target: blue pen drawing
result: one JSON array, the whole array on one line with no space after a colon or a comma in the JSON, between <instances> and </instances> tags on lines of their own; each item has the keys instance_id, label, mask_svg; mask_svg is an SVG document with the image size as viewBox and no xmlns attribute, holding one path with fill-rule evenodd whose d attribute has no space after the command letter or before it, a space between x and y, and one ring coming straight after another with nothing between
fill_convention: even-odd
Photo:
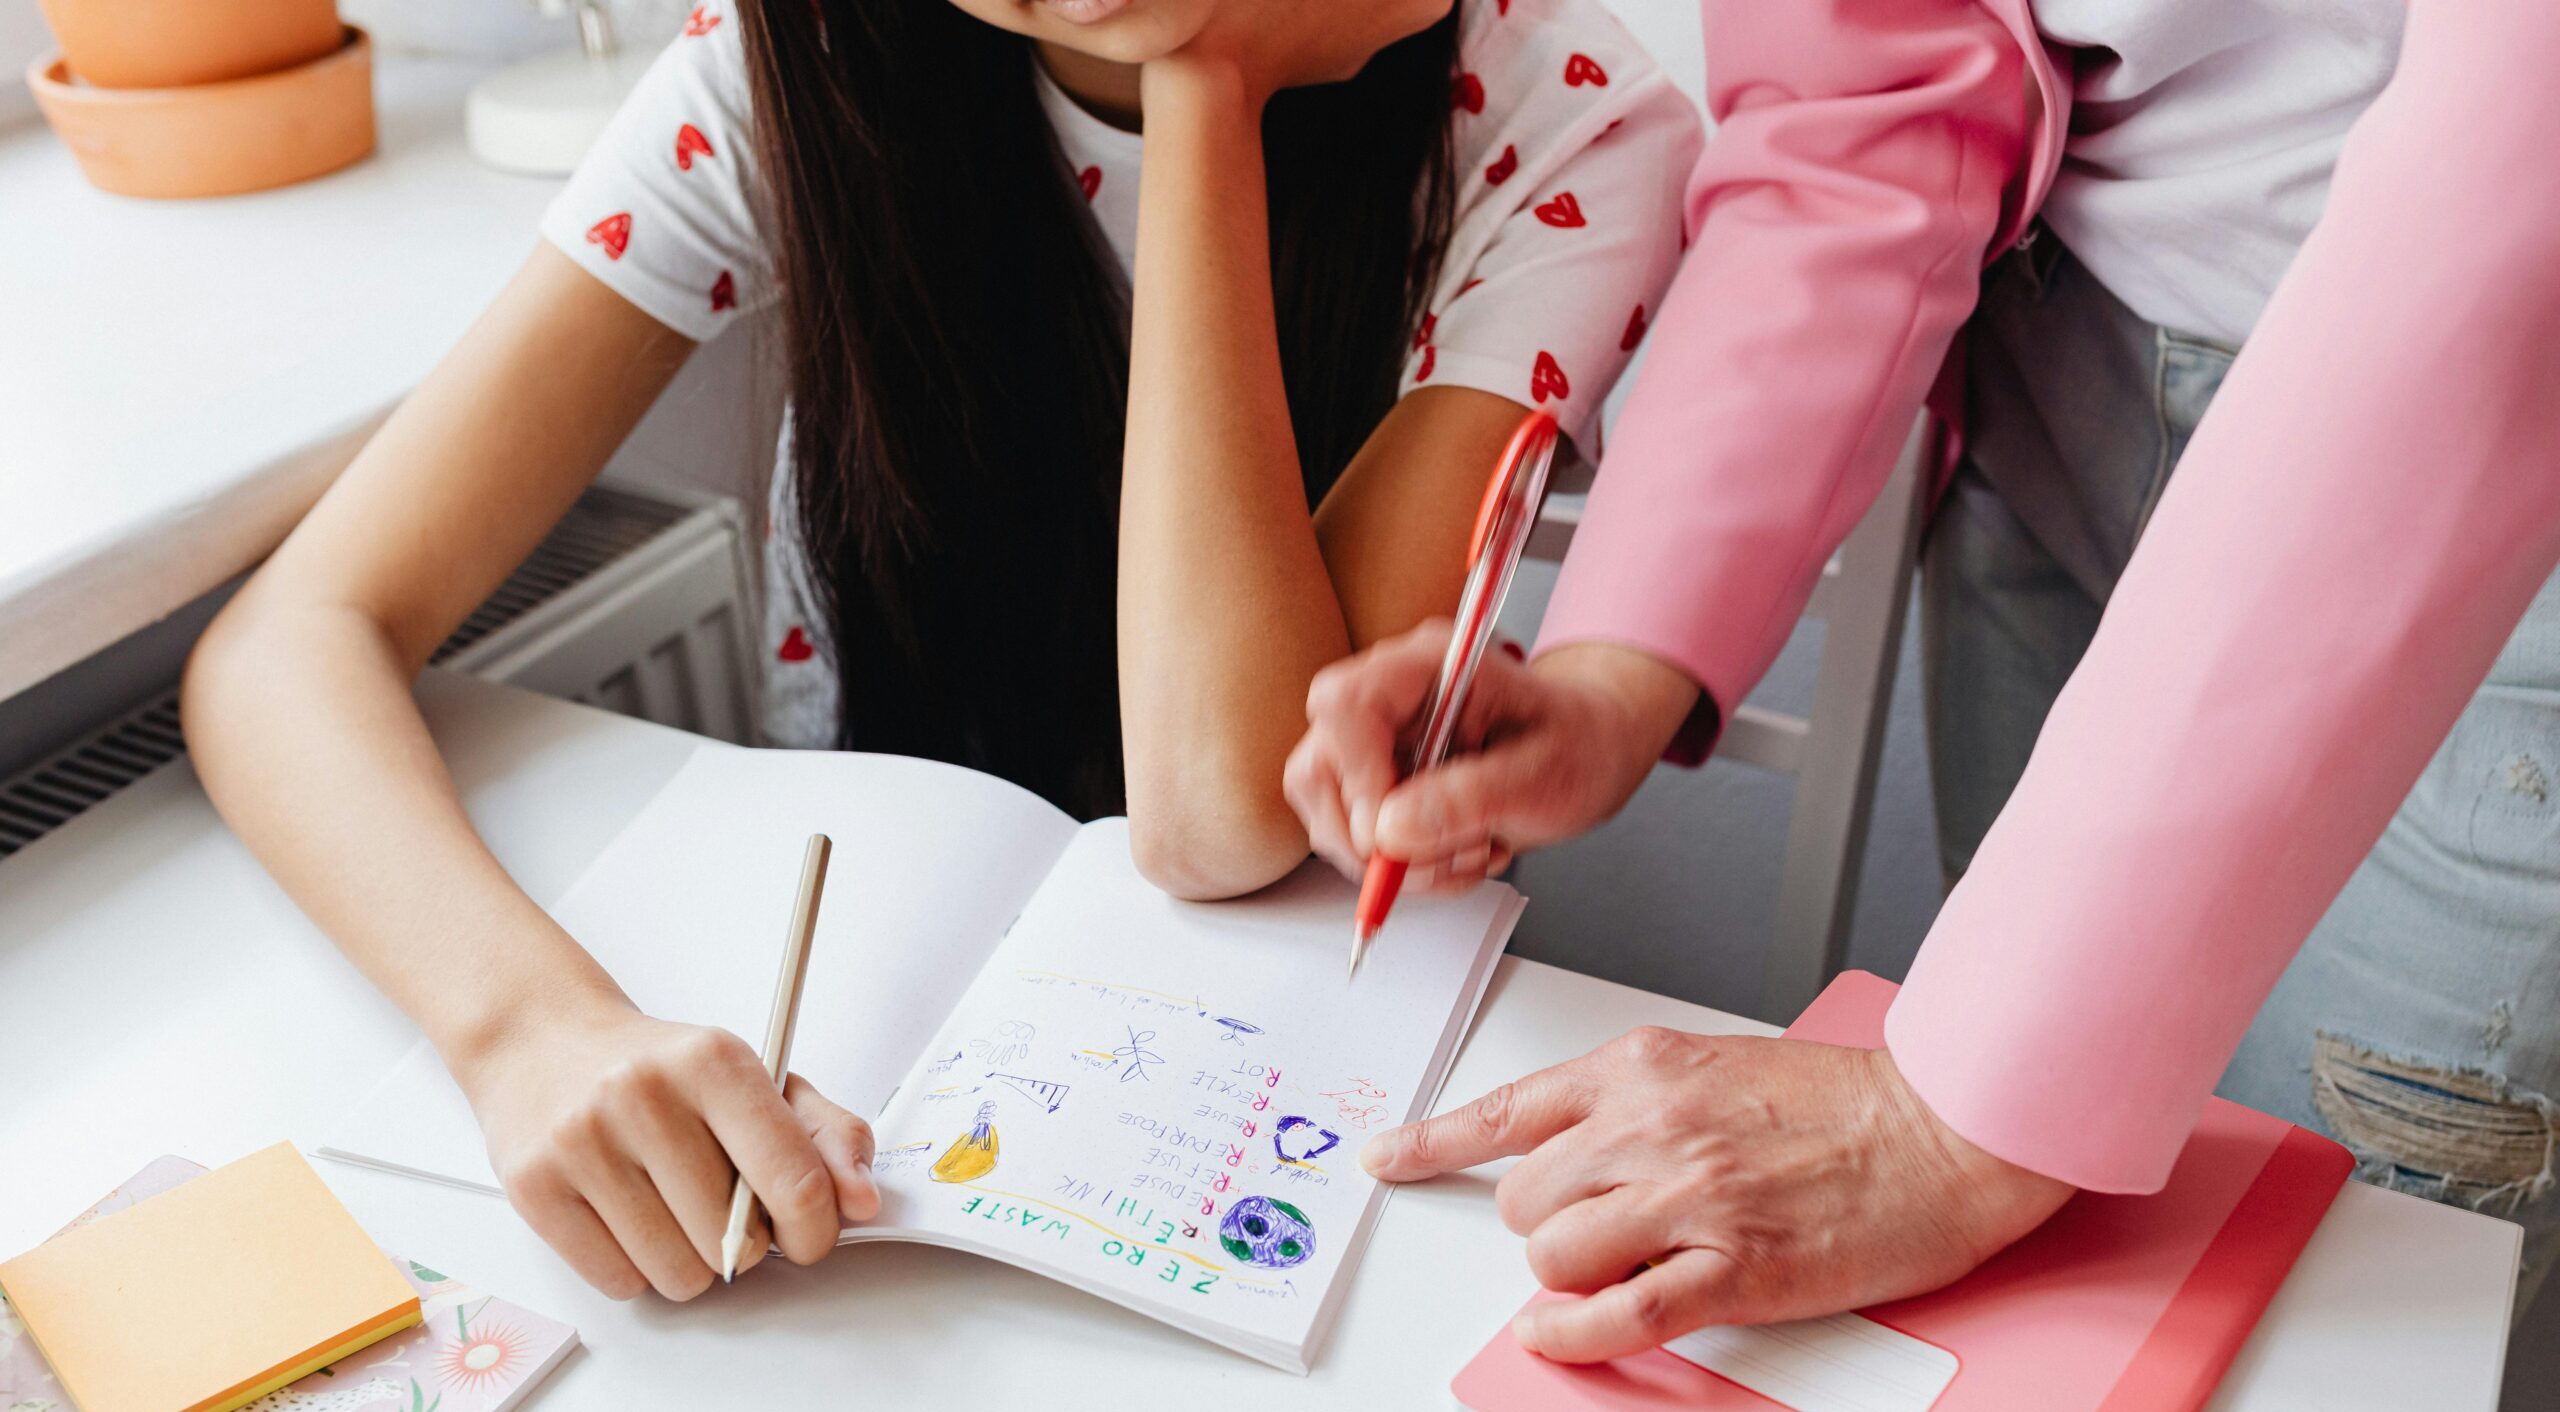
<instances>
[{"instance_id":1,"label":"blue pen drawing","mask_svg":"<svg viewBox=\"0 0 2560 1412\"><path fill-rule=\"evenodd\" d=\"M1296 1266L1310 1258L1316 1247L1315 1233L1303 1212L1293 1205L1260 1195L1244 1196L1231 1207L1220 1226L1220 1245L1234 1258L1262 1268L1281 1269Z\"/></svg>"},{"instance_id":2,"label":"blue pen drawing","mask_svg":"<svg viewBox=\"0 0 2560 1412\"><path fill-rule=\"evenodd\" d=\"M1263 1032L1260 1027L1241 1020L1225 1016L1217 1016L1213 1022L1227 1030L1220 1038L1225 1042L1242 1043L1242 1037L1246 1035L1259 1034Z\"/></svg>"},{"instance_id":3,"label":"blue pen drawing","mask_svg":"<svg viewBox=\"0 0 2560 1412\"><path fill-rule=\"evenodd\" d=\"M910 1168L932 1152L931 1141L916 1141L880 1149L875 1156L873 1166L876 1173L887 1174Z\"/></svg>"},{"instance_id":4,"label":"blue pen drawing","mask_svg":"<svg viewBox=\"0 0 2560 1412\"><path fill-rule=\"evenodd\" d=\"M1046 1112L1056 1113L1069 1090L1069 1085L1018 1075L991 1072L987 1078L1012 1089L1042 1106Z\"/></svg>"},{"instance_id":5,"label":"blue pen drawing","mask_svg":"<svg viewBox=\"0 0 2560 1412\"><path fill-rule=\"evenodd\" d=\"M999 1068L1018 1063L1029 1055L1037 1029L1027 1021L1009 1020L995 1025L984 1035L970 1044L969 1051L982 1063Z\"/></svg>"},{"instance_id":6,"label":"blue pen drawing","mask_svg":"<svg viewBox=\"0 0 2560 1412\"><path fill-rule=\"evenodd\" d=\"M927 1069L928 1075L940 1075L949 1071L963 1056L963 1052L956 1049L952 1055L933 1060Z\"/></svg>"},{"instance_id":7,"label":"blue pen drawing","mask_svg":"<svg viewBox=\"0 0 2560 1412\"><path fill-rule=\"evenodd\" d=\"M1282 1162L1293 1165L1302 1164L1333 1149L1342 1141L1336 1132L1317 1126L1311 1119L1297 1115L1285 1115L1278 1121L1271 1137L1276 1157Z\"/></svg>"},{"instance_id":8,"label":"blue pen drawing","mask_svg":"<svg viewBox=\"0 0 2560 1412\"><path fill-rule=\"evenodd\" d=\"M1131 1026L1127 1029L1128 1043L1113 1050L1112 1056L1126 1062L1119 1076L1124 1083L1132 1079L1149 1080L1148 1068L1164 1063L1162 1056L1147 1047L1157 1037L1153 1030L1140 1031Z\"/></svg>"}]
</instances>

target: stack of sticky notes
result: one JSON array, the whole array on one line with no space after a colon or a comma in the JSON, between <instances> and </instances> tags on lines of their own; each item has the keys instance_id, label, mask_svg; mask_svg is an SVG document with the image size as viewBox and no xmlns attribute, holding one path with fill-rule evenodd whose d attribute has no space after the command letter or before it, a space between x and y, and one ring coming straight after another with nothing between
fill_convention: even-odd
<instances>
[{"instance_id":1,"label":"stack of sticky notes","mask_svg":"<svg viewBox=\"0 0 2560 1412\"><path fill-rule=\"evenodd\" d=\"M59 1236L0 1266L0 1289L74 1402L85 1412L229 1412L421 1321L420 1297L290 1144L278 1144Z\"/></svg>"}]
</instances>

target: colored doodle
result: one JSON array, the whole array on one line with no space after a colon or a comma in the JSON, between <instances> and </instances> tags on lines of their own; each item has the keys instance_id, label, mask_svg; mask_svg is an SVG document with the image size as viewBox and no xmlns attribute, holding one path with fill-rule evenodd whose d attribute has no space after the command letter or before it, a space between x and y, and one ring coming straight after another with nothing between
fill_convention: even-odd
<instances>
[{"instance_id":1,"label":"colored doodle","mask_svg":"<svg viewBox=\"0 0 2560 1412\"><path fill-rule=\"evenodd\" d=\"M1365 1078L1353 1078L1348 1088L1323 1093L1319 1096L1337 1100L1337 1117L1351 1126L1366 1130L1374 1123L1388 1119L1387 1110L1380 1104L1362 1100L1381 1100L1388 1097L1388 1093Z\"/></svg>"},{"instance_id":2,"label":"colored doodle","mask_svg":"<svg viewBox=\"0 0 2560 1412\"><path fill-rule=\"evenodd\" d=\"M1119 1075L1120 1081L1124 1083L1134 1078L1143 1081L1149 1079L1148 1068L1164 1063L1161 1055L1146 1047L1156 1040L1155 1030L1139 1031L1132 1027L1127 1027L1128 1043L1111 1051L1115 1058L1125 1061L1126 1066Z\"/></svg>"},{"instance_id":3,"label":"colored doodle","mask_svg":"<svg viewBox=\"0 0 2560 1412\"><path fill-rule=\"evenodd\" d=\"M1231 1206L1219 1227L1220 1245L1236 1259L1265 1269L1281 1269L1299 1265L1312 1256L1316 1247L1315 1233L1303 1212L1291 1204L1260 1195L1244 1197Z\"/></svg>"},{"instance_id":4,"label":"colored doodle","mask_svg":"<svg viewBox=\"0 0 2560 1412\"><path fill-rule=\"evenodd\" d=\"M945 1183L967 1183L983 1177L995 1170L999 1152L998 1136L992 1124L994 1103L980 1104L973 1127L954 1140L930 1169L931 1180Z\"/></svg>"},{"instance_id":5,"label":"colored doodle","mask_svg":"<svg viewBox=\"0 0 2560 1412\"><path fill-rule=\"evenodd\" d=\"M969 1051L982 1062L994 1067L1002 1067L1017 1063L1029 1055L1036 1032L1036 1027L1026 1021L1008 1020L993 1026L988 1033L970 1044Z\"/></svg>"},{"instance_id":6,"label":"colored doodle","mask_svg":"<svg viewBox=\"0 0 2560 1412\"><path fill-rule=\"evenodd\" d=\"M930 1153L932 1144L928 1141L917 1141L896 1146L881 1148L876 1154L873 1165L876 1172L886 1174L906 1169L922 1161Z\"/></svg>"},{"instance_id":7,"label":"colored doodle","mask_svg":"<svg viewBox=\"0 0 2560 1412\"><path fill-rule=\"evenodd\" d=\"M1260 1027L1241 1020L1225 1016L1217 1016L1213 1021L1227 1032L1220 1037L1223 1042L1242 1043L1243 1036L1263 1033Z\"/></svg>"},{"instance_id":8,"label":"colored doodle","mask_svg":"<svg viewBox=\"0 0 2560 1412\"><path fill-rule=\"evenodd\" d=\"M1274 1152L1279 1161L1293 1165L1302 1164L1333 1149L1341 1142L1339 1134L1319 1126L1311 1119L1297 1115L1285 1115L1278 1121L1272 1134Z\"/></svg>"},{"instance_id":9,"label":"colored doodle","mask_svg":"<svg viewBox=\"0 0 2560 1412\"><path fill-rule=\"evenodd\" d=\"M991 1073L986 1077L1012 1089L1042 1106L1046 1112L1056 1113L1070 1090L1067 1084L1010 1074Z\"/></svg>"}]
</instances>

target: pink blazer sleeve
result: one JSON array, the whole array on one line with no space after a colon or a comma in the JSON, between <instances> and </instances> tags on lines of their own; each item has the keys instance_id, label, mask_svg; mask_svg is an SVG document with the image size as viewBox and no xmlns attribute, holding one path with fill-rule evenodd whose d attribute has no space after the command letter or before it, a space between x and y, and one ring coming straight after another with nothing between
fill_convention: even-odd
<instances>
[{"instance_id":1,"label":"pink blazer sleeve","mask_svg":"<svg viewBox=\"0 0 2560 1412\"><path fill-rule=\"evenodd\" d=\"M2398 75L2349 136L2326 210L2193 439L2083 661L2050 716L2024 779L1939 918L1890 1017L1889 1048L1934 1110L1987 1151L2090 1189L2145 1192L2162 1184L2209 1090L2274 981L2388 821L2560 556L2560 188L2550 154L2560 131L2560 7L2543 0L2411 0Z\"/></svg>"},{"instance_id":2,"label":"pink blazer sleeve","mask_svg":"<svg viewBox=\"0 0 2560 1412\"><path fill-rule=\"evenodd\" d=\"M1716 707L1738 704L1783 646L1827 559L1875 497L1978 290L1978 275L2029 147L2026 57L2005 25L1976 0L1706 0L1704 16L1715 132L1686 197L1693 252L1672 287L1543 626L1540 650L1589 639L1630 644L1682 667L1712 701L1673 752L1693 764L1710 746Z\"/></svg>"}]
</instances>

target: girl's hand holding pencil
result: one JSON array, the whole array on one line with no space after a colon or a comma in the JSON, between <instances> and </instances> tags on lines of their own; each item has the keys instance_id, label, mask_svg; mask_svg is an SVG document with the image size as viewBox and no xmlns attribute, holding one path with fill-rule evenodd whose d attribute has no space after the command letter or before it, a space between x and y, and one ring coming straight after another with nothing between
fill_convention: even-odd
<instances>
[{"instance_id":1,"label":"girl's hand holding pencil","mask_svg":"<svg viewBox=\"0 0 2560 1412\"><path fill-rule=\"evenodd\" d=\"M655 1019L616 999L581 1015L558 1015L496 1047L478 1063L455 1066L486 1134L494 1169L523 1218L589 1282L615 1299L629 1299L650 1288L679 1302L702 1294L717 1279L734 1180L742 1173L758 1199L740 1263L750 1267L774 1244L795 1263L812 1264L834 1248L842 1224L876 1215L879 1199L870 1172L874 1135L865 1121L828 1100L796 1074L778 1091L754 1046L728 1031Z\"/></svg>"}]
</instances>

